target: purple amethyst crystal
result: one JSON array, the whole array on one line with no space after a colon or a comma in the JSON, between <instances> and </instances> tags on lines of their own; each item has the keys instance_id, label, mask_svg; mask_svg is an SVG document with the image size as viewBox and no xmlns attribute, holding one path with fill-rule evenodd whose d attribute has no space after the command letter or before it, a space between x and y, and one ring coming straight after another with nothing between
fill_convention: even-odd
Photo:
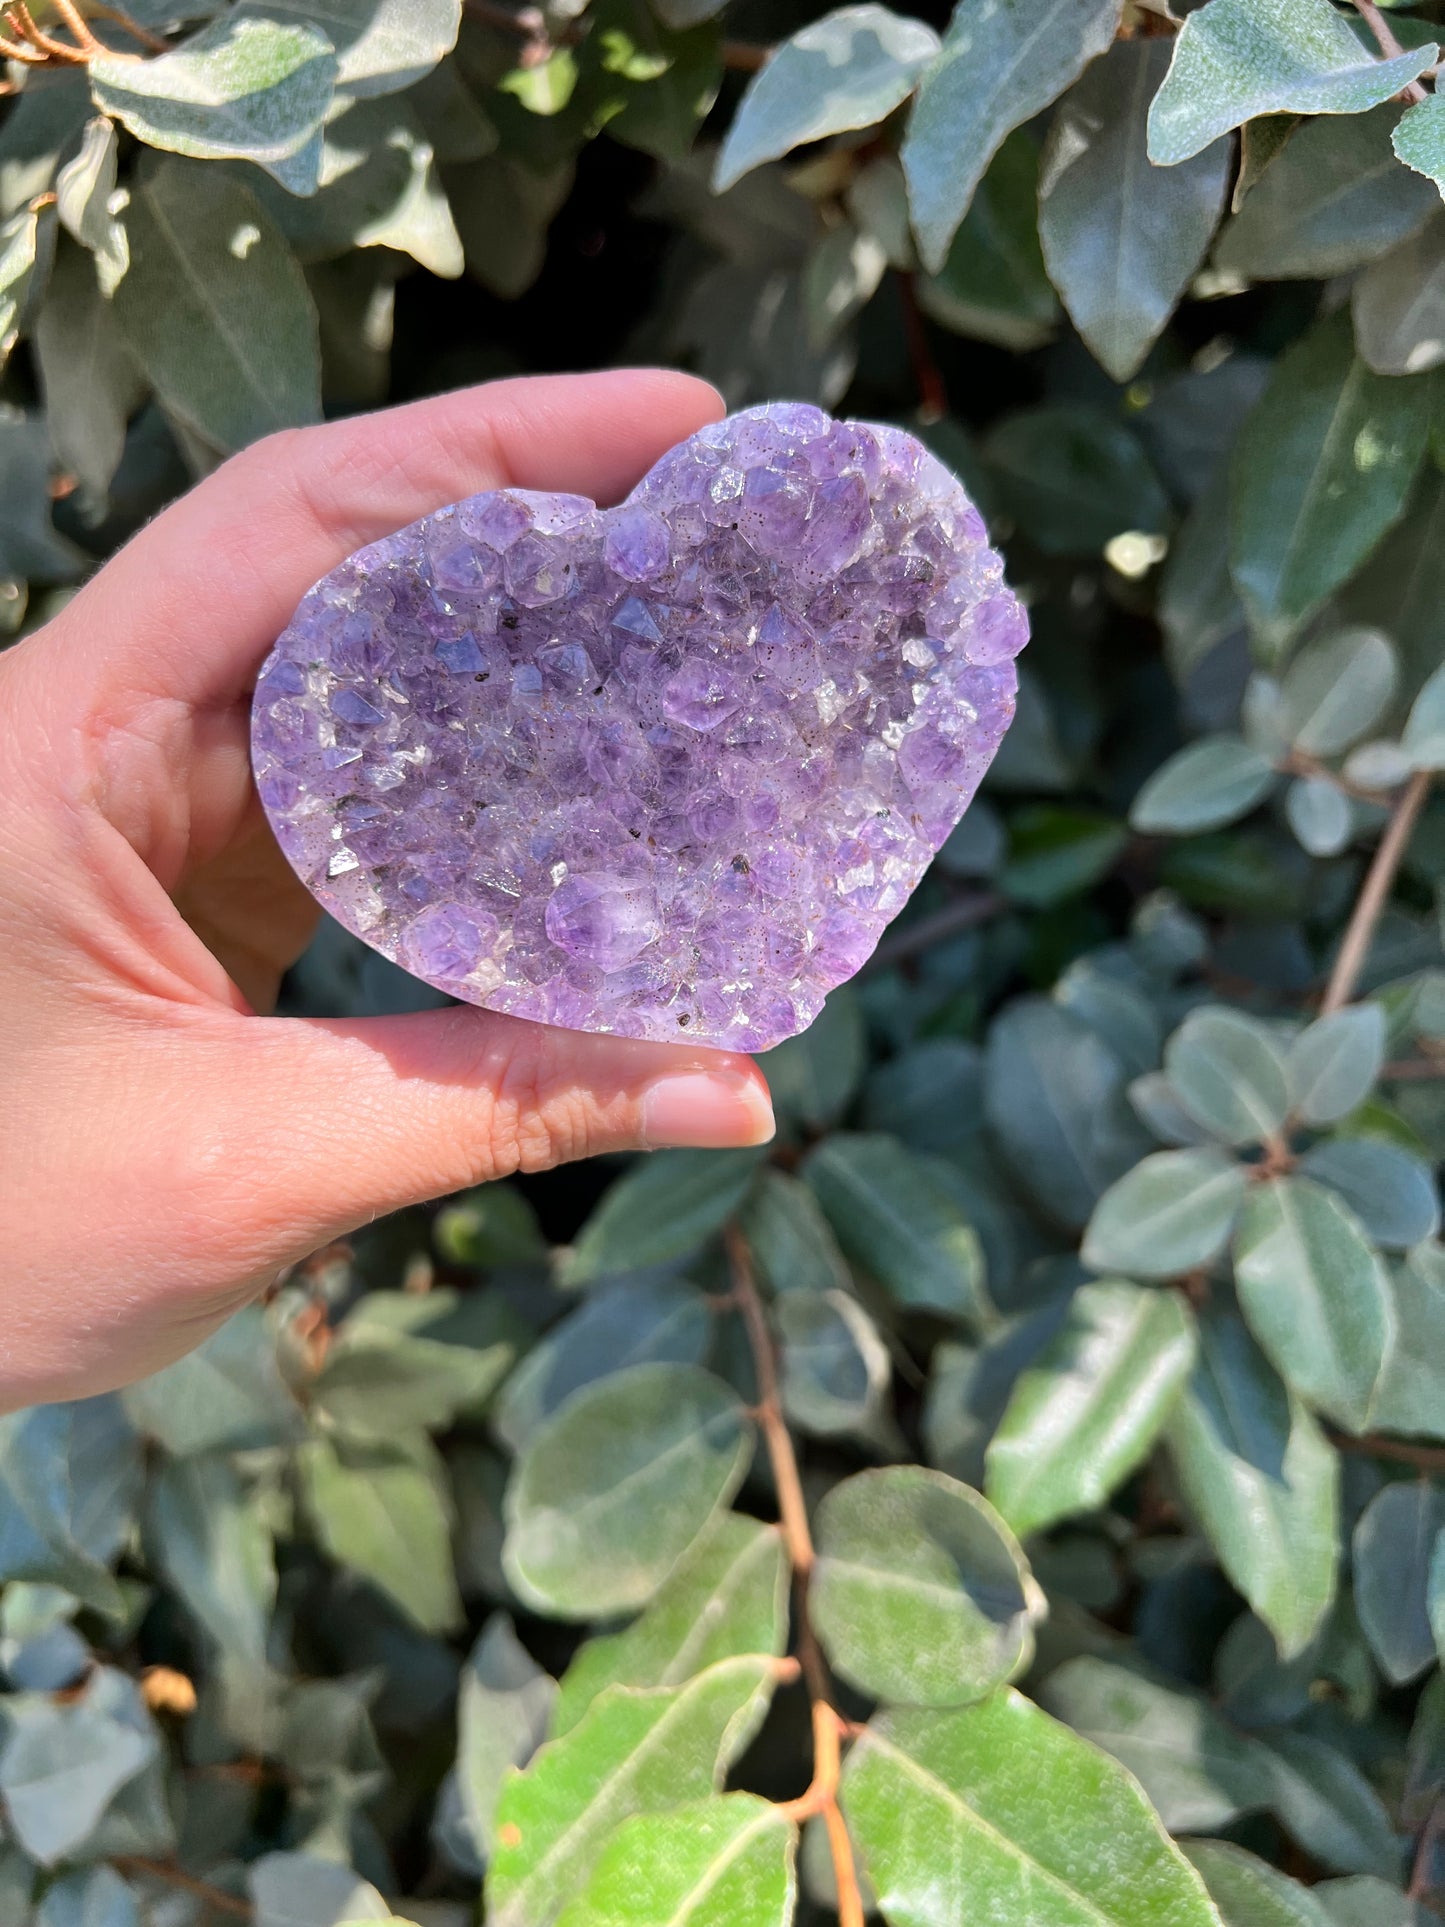
<instances>
[{"instance_id":1,"label":"purple amethyst crystal","mask_svg":"<svg viewBox=\"0 0 1445 1927\"><path fill-rule=\"evenodd\" d=\"M964 490L914 438L896 428L835 421L811 406L754 408L701 431L665 455L620 507L601 511L582 497L505 490L449 506L354 555L309 592L261 671L255 698L252 747L259 792L282 848L304 882L342 924L418 976L465 1001L566 1027L758 1051L806 1027L831 988L857 971L968 804L1011 718L1026 621Z\"/></svg>"}]
</instances>

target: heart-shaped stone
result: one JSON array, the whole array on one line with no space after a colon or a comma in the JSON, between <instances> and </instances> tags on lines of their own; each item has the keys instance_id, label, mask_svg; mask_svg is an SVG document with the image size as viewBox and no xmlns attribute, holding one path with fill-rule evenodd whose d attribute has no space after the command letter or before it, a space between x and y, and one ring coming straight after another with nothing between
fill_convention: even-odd
<instances>
[{"instance_id":1,"label":"heart-shaped stone","mask_svg":"<svg viewBox=\"0 0 1445 1927\"><path fill-rule=\"evenodd\" d=\"M418 976L465 1001L573 1028L758 1051L806 1027L831 988L857 971L966 807L1011 718L1026 621L964 490L917 440L897 428L835 421L811 406L777 405L739 413L670 450L619 507L601 511L582 497L498 490L443 509L352 556L309 592L260 673L253 713L253 756L260 795L282 848L304 882L342 924Z\"/></svg>"}]
</instances>

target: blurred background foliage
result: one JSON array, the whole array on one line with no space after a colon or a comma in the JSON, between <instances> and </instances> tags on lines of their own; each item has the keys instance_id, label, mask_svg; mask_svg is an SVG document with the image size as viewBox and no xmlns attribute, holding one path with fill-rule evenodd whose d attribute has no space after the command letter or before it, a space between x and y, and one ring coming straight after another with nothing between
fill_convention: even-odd
<instances>
[{"instance_id":1,"label":"blurred background foliage","mask_svg":"<svg viewBox=\"0 0 1445 1927\"><path fill-rule=\"evenodd\" d=\"M1437 1172L1445 1141L1444 801L1430 789L1445 756L1445 116L1434 87L1445 8L1312 0L1004 0L827 10L802 0L130 0L5 0L0 192L0 621L21 634L158 506L232 450L278 427L499 374L658 358L699 369L736 405L785 396L912 425L968 482L1034 622L1016 724L979 799L867 969L767 1063L782 1128L768 1154L665 1153L522 1178L386 1222L312 1260L191 1358L126 1393L0 1420L0 1918L19 1927L322 1927L399 1912L427 1927L818 1921L1138 1927L1428 1927L1445 1898L1445 1300ZM288 1009L332 1013L417 1008L432 994L328 926L286 985Z\"/></svg>"}]
</instances>

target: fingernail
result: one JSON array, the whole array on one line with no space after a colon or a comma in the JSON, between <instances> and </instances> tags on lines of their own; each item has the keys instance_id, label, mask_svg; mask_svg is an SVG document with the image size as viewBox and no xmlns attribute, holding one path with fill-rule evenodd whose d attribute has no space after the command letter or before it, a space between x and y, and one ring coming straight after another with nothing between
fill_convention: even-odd
<instances>
[{"instance_id":1,"label":"fingernail","mask_svg":"<svg viewBox=\"0 0 1445 1927\"><path fill-rule=\"evenodd\" d=\"M679 1073L660 1079L645 1090L640 1108L644 1141L649 1148L720 1148L749 1146L767 1142L776 1131L771 1105L765 1090L758 1080L733 1071Z\"/></svg>"}]
</instances>

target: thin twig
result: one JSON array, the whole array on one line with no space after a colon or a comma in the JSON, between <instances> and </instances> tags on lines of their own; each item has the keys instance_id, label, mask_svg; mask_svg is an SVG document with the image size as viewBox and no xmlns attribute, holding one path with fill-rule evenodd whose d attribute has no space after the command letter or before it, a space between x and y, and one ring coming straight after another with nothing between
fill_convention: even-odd
<instances>
[{"instance_id":1,"label":"thin twig","mask_svg":"<svg viewBox=\"0 0 1445 1927\"><path fill-rule=\"evenodd\" d=\"M1425 803L1432 778L1429 771L1416 773L1402 790L1373 859L1328 982L1321 1006L1321 1015L1329 1015L1346 1005L1354 992L1409 839Z\"/></svg>"},{"instance_id":2,"label":"thin twig","mask_svg":"<svg viewBox=\"0 0 1445 1927\"><path fill-rule=\"evenodd\" d=\"M796 1821L821 1816L827 1832L837 1888L839 1927L864 1927L865 1916L851 1843L837 1797L841 1770L841 1742L849 1728L833 1704L831 1679L809 1617L808 1588L815 1555L795 1449L782 1412L775 1346L755 1280L751 1254L741 1230L734 1223L726 1232L733 1296L745 1326L758 1386L757 1420L767 1448L777 1494L783 1543L793 1574L799 1663L812 1705L814 1752L812 1783L805 1794L784 1809Z\"/></svg>"},{"instance_id":3,"label":"thin twig","mask_svg":"<svg viewBox=\"0 0 1445 1927\"><path fill-rule=\"evenodd\" d=\"M247 1902L205 1881L190 1875L172 1864L136 1855L113 1856L111 1863L119 1872L143 1876L165 1883L202 1901L211 1908L239 1919L251 1920L253 1910Z\"/></svg>"},{"instance_id":4,"label":"thin twig","mask_svg":"<svg viewBox=\"0 0 1445 1927\"><path fill-rule=\"evenodd\" d=\"M926 321L918 302L914 275L908 270L900 270L897 275L907 347L918 396L918 419L927 426L943 419L949 410L945 383L933 354Z\"/></svg>"},{"instance_id":5,"label":"thin twig","mask_svg":"<svg viewBox=\"0 0 1445 1927\"><path fill-rule=\"evenodd\" d=\"M1445 1448L1415 1443L1374 1434L1350 1435L1330 1428L1329 1435L1332 1444L1339 1450L1357 1455L1371 1456L1407 1465L1427 1474L1445 1472Z\"/></svg>"},{"instance_id":6,"label":"thin twig","mask_svg":"<svg viewBox=\"0 0 1445 1927\"><path fill-rule=\"evenodd\" d=\"M1333 769L1321 759L1296 749L1275 766L1282 772L1326 781L1350 798L1378 807L1389 807L1395 800L1397 788L1375 789L1352 781Z\"/></svg>"},{"instance_id":7,"label":"thin twig","mask_svg":"<svg viewBox=\"0 0 1445 1927\"><path fill-rule=\"evenodd\" d=\"M1435 1058L1420 1058L1388 1062L1382 1067L1381 1078L1385 1081L1424 1081L1445 1078L1445 1059Z\"/></svg>"},{"instance_id":8,"label":"thin twig","mask_svg":"<svg viewBox=\"0 0 1445 1927\"><path fill-rule=\"evenodd\" d=\"M732 40L723 41L720 52L723 66L732 71L754 74L761 70L772 56L773 47Z\"/></svg>"},{"instance_id":9,"label":"thin twig","mask_svg":"<svg viewBox=\"0 0 1445 1927\"><path fill-rule=\"evenodd\" d=\"M1437 1797L1432 1804L1420 1831L1412 1864L1411 1878L1407 1893L1408 1899L1428 1902L1434 1893L1436 1886L1431 1870L1434 1848L1437 1840L1445 1829L1445 1797Z\"/></svg>"},{"instance_id":10,"label":"thin twig","mask_svg":"<svg viewBox=\"0 0 1445 1927\"><path fill-rule=\"evenodd\" d=\"M990 892L964 897L896 932L880 943L865 967L871 971L896 965L940 943L989 921L1006 908L1005 898Z\"/></svg>"},{"instance_id":11,"label":"thin twig","mask_svg":"<svg viewBox=\"0 0 1445 1927\"><path fill-rule=\"evenodd\" d=\"M1385 58L1395 58L1406 51L1386 20L1375 0L1354 0L1354 5L1371 30ZM1422 101L1428 97L1425 88L1417 81L1412 81L1402 90L1405 98L1413 102Z\"/></svg>"}]
</instances>

